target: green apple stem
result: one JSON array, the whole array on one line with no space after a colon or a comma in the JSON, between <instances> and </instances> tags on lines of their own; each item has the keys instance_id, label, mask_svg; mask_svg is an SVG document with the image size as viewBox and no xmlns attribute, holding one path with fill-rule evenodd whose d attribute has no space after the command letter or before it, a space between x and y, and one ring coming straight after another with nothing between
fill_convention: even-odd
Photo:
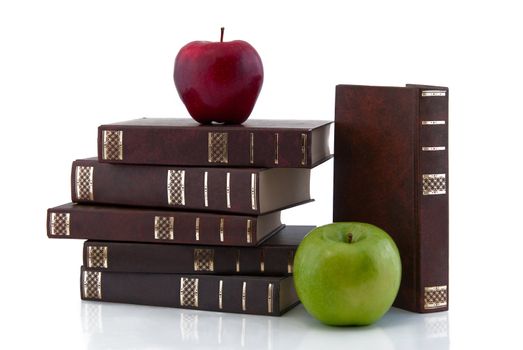
<instances>
[{"instance_id":1,"label":"green apple stem","mask_svg":"<svg viewBox=\"0 0 523 350\"><path fill-rule=\"evenodd\" d=\"M224 31L224 27L221 27L221 33L220 42L223 42Z\"/></svg>"},{"instance_id":2,"label":"green apple stem","mask_svg":"<svg viewBox=\"0 0 523 350\"><path fill-rule=\"evenodd\" d=\"M347 235L347 240L349 244L352 243L353 239L353 234L349 232Z\"/></svg>"}]
</instances>

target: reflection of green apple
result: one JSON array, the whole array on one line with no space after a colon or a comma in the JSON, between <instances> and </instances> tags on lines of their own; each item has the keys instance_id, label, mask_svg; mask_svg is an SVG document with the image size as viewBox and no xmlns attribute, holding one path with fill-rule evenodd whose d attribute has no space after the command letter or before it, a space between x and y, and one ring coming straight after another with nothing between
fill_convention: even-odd
<instances>
[{"instance_id":1,"label":"reflection of green apple","mask_svg":"<svg viewBox=\"0 0 523 350\"><path fill-rule=\"evenodd\" d=\"M308 312L322 322L331 325L367 325L376 321L384 315L391 306L397 294L401 278L401 263L398 250L393 240L386 232L371 224L347 222L349 223L335 223L319 227L309 233L300 244L295 256L294 265L294 280L298 296Z\"/></svg>"}]
</instances>

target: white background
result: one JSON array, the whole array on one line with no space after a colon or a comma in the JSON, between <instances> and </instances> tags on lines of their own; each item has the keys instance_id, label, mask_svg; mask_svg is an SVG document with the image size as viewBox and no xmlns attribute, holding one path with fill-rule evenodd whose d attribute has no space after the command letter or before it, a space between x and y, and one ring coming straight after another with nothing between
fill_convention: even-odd
<instances>
[{"instance_id":1,"label":"white background","mask_svg":"<svg viewBox=\"0 0 523 350\"><path fill-rule=\"evenodd\" d=\"M18 1L0 2L0 76L1 158L0 187L2 251L0 255L1 348L127 348L212 347L279 348L332 346L382 348L466 348L490 346L521 348L522 279L523 231L521 227L523 189L521 183L523 141L521 15L517 2L449 1L277 1L184 1ZM45 229L46 208L68 202L71 160L96 155L96 131L99 124L147 116L179 117L188 115L173 86L172 71L175 54L185 43L195 40L219 40L219 27L226 26L225 40L241 39L251 42L263 59L266 80L251 118L334 119L334 86L339 83L377 85L430 84L450 86L450 117L451 239L450 312L427 317L394 309L373 327L354 329L324 327L308 316L301 306L280 319L130 306L81 303L79 293L80 241L47 239ZM332 161L315 170L313 188L317 202L285 213L286 224L324 224L331 221ZM224 338L215 335L219 325Z\"/></svg>"}]
</instances>

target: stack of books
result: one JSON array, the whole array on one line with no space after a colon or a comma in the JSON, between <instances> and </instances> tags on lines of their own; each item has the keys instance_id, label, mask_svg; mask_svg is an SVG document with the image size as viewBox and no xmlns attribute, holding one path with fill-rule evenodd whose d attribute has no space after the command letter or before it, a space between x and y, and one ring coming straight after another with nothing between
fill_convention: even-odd
<instances>
[{"instance_id":1,"label":"stack of books","mask_svg":"<svg viewBox=\"0 0 523 350\"><path fill-rule=\"evenodd\" d=\"M98 157L73 161L71 179L72 203L48 209L48 237L85 239L81 272L81 298L90 300L268 315L280 315L298 303L292 279L294 252L303 238L313 226L283 226L280 219L281 210L310 202L310 169L330 158L329 141L331 122L299 120L250 120L241 125L200 125L190 119L143 119L99 126Z\"/></svg>"}]
</instances>

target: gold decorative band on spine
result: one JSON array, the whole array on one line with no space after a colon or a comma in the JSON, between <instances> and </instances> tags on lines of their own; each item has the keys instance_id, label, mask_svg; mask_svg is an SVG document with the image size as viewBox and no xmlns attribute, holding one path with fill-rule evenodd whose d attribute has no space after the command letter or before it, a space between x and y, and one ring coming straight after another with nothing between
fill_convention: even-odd
<instances>
[{"instance_id":1,"label":"gold decorative band on spine","mask_svg":"<svg viewBox=\"0 0 523 350\"><path fill-rule=\"evenodd\" d=\"M175 205L185 205L185 170L168 170L167 183L167 190L168 204L172 206Z\"/></svg>"},{"instance_id":2,"label":"gold decorative band on spine","mask_svg":"<svg viewBox=\"0 0 523 350\"><path fill-rule=\"evenodd\" d=\"M277 133L275 133L275 147L274 164L278 164L279 162L279 134Z\"/></svg>"},{"instance_id":3,"label":"gold decorative band on spine","mask_svg":"<svg viewBox=\"0 0 523 350\"><path fill-rule=\"evenodd\" d=\"M257 210L257 175L256 173L252 173L251 176L251 206L252 210Z\"/></svg>"},{"instance_id":4,"label":"gold decorative band on spine","mask_svg":"<svg viewBox=\"0 0 523 350\"><path fill-rule=\"evenodd\" d=\"M76 192L76 196L77 200L83 200L90 201L94 200L93 179L94 171L94 167L90 166L76 166L75 171Z\"/></svg>"},{"instance_id":5,"label":"gold decorative band on spine","mask_svg":"<svg viewBox=\"0 0 523 350\"><path fill-rule=\"evenodd\" d=\"M247 219L246 237L247 243L252 243L252 221L251 219Z\"/></svg>"},{"instance_id":6,"label":"gold decorative band on spine","mask_svg":"<svg viewBox=\"0 0 523 350\"><path fill-rule=\"evenodd\" d=\"M212 134L214 133L209 132L208 135L208 161L209 163L212 162L213 158L212 157L213 150L212 145L213 139Z\"/></svg>"},{"instance_id":7,"label":"gold decorative band on spine","mask_svg":"<svg viewBox=\"0 0 523 350\"><path fill-rule=\"evenodd\" d=\"M424 287L424 309L430 309L443 308L447 307L447 288L448 287L445 285L440 286Z\"/></svg>"},{"instance_id":8,"label":"gold decorative band on spine","mask_svg":"<svg viewBox=\"0 0 523 350\"><path fill-rule=\"evenodd\" d=\"M123 131L119 130L102 130L103 143L103 147L102 156L103 160L123 160Z\"/></svg>"},{"instance_id":9,"label":"gold decorative band on spine","mask_svg":"<svg viewBox=\"0 0 523 350\"><path fill-rule=\"evenodd\" d=\"M294 255L294 251L291 250L290 252L289 250L288 257L287 271L289 274L293 273L293 265Z\"/></svg>"},{"instance_id":10,"label":"gold decorative band on spine","mask_svg":"<svg viewBox=\"0 0 523 350\"><path fill-rule=\"evenodd\" d=\"M422 151L430 151L428 152L435 151L443 151L447 148L444 146L423 146L422 149Z\"/></svg>"},{"instance_id":11,"label":"gold decorative band on spine","mask_svg":"<svg viewBox=\"0 0 523 350\"><path fill-rule=\"evenodd\" d=\"M223 307L223 301L222 303L223 297L223 280L220 280L219 283L218 299L219 309L221 310Z\"/></svg>"},{"instance_id":12,"label":"gold decorative band on spine","mask_svg":"<svg viewBox=\"0 0 523 350\"><path fill-rule=\"evenodd\" d=\"M246 307L247 291L247 283L245 280L242 285L242 311L246 311Z\"/></svg>"},{"instance_id":13,"label":"gold decorative band on spine","mask_svg":"<svg viewBox=\"0 0 523 350\"><path fill-rule=\"evenodd\" d=\"M263 249L261 249L260 254L260 272L264 272L265 268L264 261L264 253Z\"/></svg>"},{"instance_id":14,"label":"gold decorative band on spine","mask_svg":"<svg viewBox=\"0 0 523 350\"><path fill-rule=\"evenodd\" d=\"M249 156L250 164L253 164L254 162L254 133L251 132L250 135L250 141Z\"/></svg>"},{"instance_id":15,"label":"gold decorative band on spine","mask_svg":"<svg viewBox=\"0 0 523 350\"><path fill-rule=\"evenodd\" d=\"M240 250L237 250L236 259L236 264L235 268L236 272L240 272Z\"/></svg>"},{"instance_id":16,"label":"gold decorative band on spine","mask_svg":"<svg viewBox=\"0 0 523 350\"><path fill-rule=\"evenodd\" d=\"M301 165L307 165L307 157L308 159L307 152L307 135L306 133L302 133L301 136L301 148L302 156Z\"/></svg>"},{"instance_id":17,"label":"gold decorative band on spine","mask_svg":"<svg viewBox=\"0 0 523 350\"><path fill-rule=\"evenodd\" d=\"M204 184L203 188L204 196L204 203L205 207L208 207L208 173L206 170L204 173Z\"/></svg>"},{"instance_id":18,"label":"gold decorative band on spine","mask_svg":"<svg viewBox=\"0 0 523 350\"><path fill-rule=\"evenodd\" d=\"M213 272L214 270L214 249L194 249L194 271L198 271Z\"/></svg>"},{"instance_id":19,"label":"gold decorative band on spine","mask_svg":"<svg viewBox=\"0 0 523 350\"><path fill-rule=\"evenodd\" d=\"M208 132L208 163L228 163L228 133L214 132Z\"/></svg>"},{"instance_id":20,"label":"gold decorative band on spine","mask_svg":"<svg viewBox=\"0 0 523 350\"><path fill-rule=\"evenodd\" d=\"M423 195L439 195L446 194L446 174L422 174L423 188Z\"/></svg>"},{"instance_id":21,"label":"gold decorative band on spine","mask_svg":"<svg viewBox=\"0 0 523 350\"><path fill-rule=\"evenodd\" d=\"M95 299L99 300L102 299L102 273L98 271L85 271L84 269L82 278L83 282L83 295L85 299Z\"/></svg>"},{"instance_id":22,"label":"gold decorative band on spine","mask_svg":"<svg viewBox=\"0 0 523 350\"><path fill-rule=\"evenodd\" d=\"M87 253L88 257L87 266L90 268L108 268L108 246L87 246Z\"/></svg>"},{"instance_id":23,"label":"gold decorative band on spine","mask_svg":"<svg viewBox=\"0 0 523 350\"><path fill-rule=\"evenodd\" d=\"M198 216L195 220L195 240L198 241L199 241L200 229L200 219Z\"/></svg>"},{"instance_id":24,"label":"gold decorative band on spine","mask_svg":"<svg viewBox=\"0 0 523 350\"><path fill-rule=\"evenodd\" d=\"M227 208L231 208L230 188L230 172L227 172L226 177L226 200Z\"/></svg>"},{"instance_id":25,"label":"gold decorative band on spine","mask_svg":"<svg viewBox=\"0 0 523 350\"><path fill-rule=\"evenodd\" d=\"M69 236L70 232L71 220L70 213L50 213L50 234L54 236Z\"/></svg>"},{"instance_id":26,"label":"gold decorative band on spine","mask_svg":"<svg viewBox=\"0 0 523 350\"><path fill-rule=\"evenodd\" d=\"M445 125L446 123L446 121L444 120L426 120L421 122L422 125Z\"/></svg>"},{"instance_id":27,"label":"gold decorative band on spine","mask_svg":"<svg viewBox=\"0 0 523 350\"><path fill-rule=\"evenodd\" d=\"M220 233L220 242L224 242L224 228L225 220L224 218L220 218L219 235Z\"/></svg>"},{"instance_id":28,"label":"gold decorative band on spine","mask_svg":"<svg viewBox=\"0 0 523 350\"><path fill-rule=\"evenodd\" d=\"M199 303L198 298L198 288L199 278L190 278L182 277L180 280L180 306L185 307L198 307Z\"/></svg>"},{"instance_id":29,"label":"gold decorative band on spine","mask_svg":"<svg viewBox=\"0 0 523 350\"><path fill-rule=\"evenodd\" d=\"M421 92L421 96L424 97L442 97L446 96L446 91L444 90L424 90Z\"/></svg>"},{"instance_id":30,"label":"gold decorative band on spine","mask_svg":"<svg viewBox=\"0 0 523 350\"><path fill-rule=\"evenodd\" d=\"M154 238L158 240L174 240L174 217L163 217L155 216L154 227Z\"/></svg>"},{"instance_id":31,"label":"gold decorative band on spine","mask_svg":"<svg viewBox=\"0 0 523 350\"><path fill-rule=\"evenodd\" d=\"M267 291L267 301L268 313L273 313L273 299L274 287L273 283L269 283Z\"/></svg>"}]
</instances>

